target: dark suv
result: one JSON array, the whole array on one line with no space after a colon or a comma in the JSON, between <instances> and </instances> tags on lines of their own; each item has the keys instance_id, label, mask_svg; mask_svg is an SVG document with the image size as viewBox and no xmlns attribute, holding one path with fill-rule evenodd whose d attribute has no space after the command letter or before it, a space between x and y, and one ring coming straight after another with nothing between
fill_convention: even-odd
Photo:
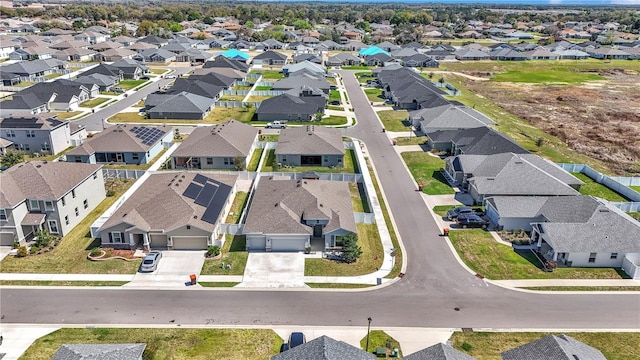
<instances>
[{"instance_id":1,"label":"dark suv","mask_svg":"<svg viewBox=\"0 0 640 360\"><path fill-rule=\"evenodd\" d=\"M288 343L290 349L295 347L306 343L306 338L303 332L292 332L290 335Z\"/></svg>"},{"instance_id":2,"label":"dark suv","mask_svg":"<svg viewBox=\"0 0 640 360\"><path fill-rule=\"evenodd\" d=\"M468 214L474 214L480 216L484 215L484 213L481 208L472 208L468 206L460 206L462 207L457 207L448 211L447 211L446 215L449 220L453 220L457 218L459 215Z\"/></svg>"},{"instance_id":3,"label":"dark suv","mask_svg":"<svg viewBox=\"0 0 640 360\"><path fill-rule=\"evenodd\" d=\"M485 229L489 226L490 222L485 220L479 216L475 214L460 214L457 218L457 223L460 227L465 228L480 228Z\"/></svg>"}]
</instances>

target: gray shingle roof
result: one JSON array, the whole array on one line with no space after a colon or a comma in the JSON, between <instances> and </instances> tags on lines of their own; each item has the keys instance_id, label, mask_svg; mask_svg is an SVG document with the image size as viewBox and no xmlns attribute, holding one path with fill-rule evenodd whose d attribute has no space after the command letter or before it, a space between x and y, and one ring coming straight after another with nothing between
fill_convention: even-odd
<instances>
[{"instance_id":1,"label":"gray shingle roof","mask_svg":"<svg viewBox=\"0 0 640 360\"><path fill-rule=\"evenodd\" d=\"M409 355L403 357L403 359L408 360L474 360L476 359L462 352L457 350L450 346L442 343L440 343L431 346Z\"/></svg>"},{"instance_id":2,"label":"gray shingle roof","mask_svg":"<svg viewBox=\"0 0 640 360\"><path fill-rule=\"evenodd\" d=\"M529 152L512 140L490 128L483 126L458 130L442 130L430 133L426 133L429 139L435 142L450 142L456 146L462 153L474 155L487 155L510 152L524 154Z\"/></svg>"},{"instance_id":3,"label":"gray shingle roof","mask_svg":"<svg viewBox=\"0 0 640 360\"><path fill-rule=\"evenodd\" d=\"M213 98L220 93L225 89L225 87L208 83L200 80L189 78L178 78L171 87L169 91L171 93L179 93L183 91L198 95L209 98Z\"/></svg>"},{"instance_id":4,"label":"gray shingle roof","mask_svg":"<svg viewBox=\"0 0 640 360\"><path fill-rule=\"evenodd\" d=\"M504 352L500 354L503 360L577 360L606 360L603 354L598 350L572 338L571 336L564 335L550 335Z\"/></svg>"},{"instance_id":5,"label":"gray shingle roof","mask_svg":"<svg viewBox=\"0 0 640 360\"><path fill-rule=\"evenodd\" d=\"M254 57L254 60L270 59L279 60L286 60L288 55L274 51L269 50L262 53Z\"/></svg>"},{"instance_id":6,"label":"gray shingle roof","mask_svg":"<svg viewBox=\"0 0 640 360\"><path fill-rule=\"evenodd\" d=\"M4 118L0 119L0 128L7 129L29 129L33 130L40 129L53 129L65 124L68 124L68 121L64 121L57 119L57 115L49 113L41 113L36 115L30 114L24 114L16 113L18 114L13 114Z\"/></svg>"},{"instance_id":7,"label":"gray shingle roof","mask_svg":"<svg viewBox=\"0 0 640 360\"><path fill-rule=\"evenodd\" d=\"M38 108L44 106L48 103L49 98L45 99L41 99L36 95L31 93L27 93L23 94L18 93L13 95L11 100L5 100L0 103L0 107L5 109L30 110Z\"/></svg>"},{"instance_id":8,"label":"gray shingle roof","mask_svg":"<svg viewBox=\"0 0 640 360\"><path fill-rule=\"evenodd\" d=\"M285 90L300 87L301 85L305 85L313 88L317 88L327 90L330 88L330 84L323 75L318 76L318 75L315 76L311 74L297 74L295 73L284 79L277 81L273 86L273 90Z\"/></svg>"},{"instance_id":9,"label":"gray shingle roof","mask_svg":"<svg viewBox=\"0 0 640 360\"><path fill-rule=\"evenodd\" d=\"M284 114L307 115L313 115L323 110L326 101L325 97L317 96L300 97L285 93L280 95L264 100L255 112L258 114Z\"/></svg>"},{"instance_id":10,"label":"gray shingle roof","mask_svg":"<svg viewBox=\"0 0 640 360\"><path fill-rule=\"evenodd\" d=\"M304 127L290 128L281 130L275 152L277 154L324 155L344 155L345 151L341 133L339 129L319 126L302 126Z\"/></svg>"},{"instance_id":11,"label":"gray shingle roof","mask_svg":"<svg viewBox=\"0 0 640 360\"><path fill-rule=\"evenodd\" d=\"M322 336L303 344L295 347L279 354L272 356L271 360L358 360L372 360L376 359L375 355L360 349L341 341L338 341L326 336Z\"/></svg>"},{"instance_id":12,"label":"gray shingle roof","mask_svg":"<svg viewBox=\"0 0 640 360\"><path fill-rule=\"evenodd\" d=\"M53 356L51 360L137 360L141 358L147 344L63 344Z\"/></svg>"},{"instance_id":13,"label":"gray shingle roof","mask_svg":"<svg viewBox=\"0 0 640 360\"><path fill-rule=\"evenodd\" d=\"M190 93L186 92L182 92L166 98L162 103L155 106L148 111L152 113L168 112L197 113L203 113L213 105L214 103L213 99Z\"/></svg>"},{"instance_id":14,"label":"gray shingle roof","mask_svg":"<svg viewBox=\"0 0 640 360\"><path fill-rule=\"evenodd\" d=\"M421 128L424 132L429 132L430 129L440 129L444 128L457 129L479 128L491 124L496 124L492 120L481 114L465 106L457 106L449 104L447 105L420 110ZM509 142L510 148L516 148L522 150L511 141L503 137L503 139L497 139L501 135L497 134L489 134L494 138L505 144ZM492 148L491 143L492 139L488 139L489 144L484 146L479 146L479 148ZM479 136L478 141L482 140ZM478 132L483 130L474 130Z\"/></svg>"},{"instance_id":15,"label":"gray shingle roof","mask_svg":"<svg viewBox=\"0 0 640 360\"><path fill-rule=\"evenodd\" d=\"M156 144L168 133L173 131L173 128L169 126L157 126L159 127L121 124L109 127L91 138L87 139L83 144L69 151L67 155L90 155L96 152L145 152ZM132 130L134 127L139 128L159 129L162 133L153 144L144 144L142 139L138 137Z\"/></svg>"},{"instance_id":16,"label":"gray shingle roof","mask_svg":"<svg viewBox=\"0 0 640 360\"><path fill-rule=\"evenodd\" d=\"M246 157L254 143L258 134L258 130L251 126L234 120L230 120L224 123L212 126L196 128L178 148L173 152L172 157Z\"/></svg>"},{"instance_id":17,"label":"gray shingle roof","mask_svg":"<svg viewBox=\"0 0 640 360\"><path fill-rule=\"evenodd\" d=\"M318 180L275 180L271 178L261 178L256 190L247 218L244 229L245 233L284 234L312 234L314 229L302 223L303 216L307 218L316 218L320 215L329 221L324 230L326 232L340 228L353 232L357 232L354 216L347 183Z\"/></svg>"}]
</instances>

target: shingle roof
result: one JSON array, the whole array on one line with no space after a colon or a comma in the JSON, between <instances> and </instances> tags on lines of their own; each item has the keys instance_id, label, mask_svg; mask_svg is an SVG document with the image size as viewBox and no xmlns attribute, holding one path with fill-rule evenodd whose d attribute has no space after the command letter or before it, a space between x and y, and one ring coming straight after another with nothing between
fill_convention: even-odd
<instances>
[{"instance_id":1,"label":"shingle roof","mask_svg":"<svg viewBox=\"0 0 640 360\"><path fill-rule=\"evenodd\" d=\"M52 68L53 63L45 60L39 60L28 61L24 61L11 64L5 65L0 68L4 72L14 73L21 74L34 74L48 70ZM64 62L56 60L61 64L64 64ZM51 60L50 58L46 60Z\"/></svg>"},{"instance_id":2,"label":"shingle roof","mask_svg":"<svg viewBox=\"0 0 640 360\"><path fill-rule=\"evenodd\" d=\"M259 131L252 126L233 120L213 126L196 128L178 148L172 154L173 157L247 157L253 144Z\"/></svg>"},{"instance_id":3,"label":"shingle roof","mask_svg":"<svg viewBox=\"0 0 640 360\"><path fill-rule=\"evenodd\" d=\"M491 124L496 124L492 120L481 114L465 106L456 106L451 104L427 109L421 109L420 116L422 118L421 125L422 132L427 132L431 129L440 129L444 128L461 129L477 128ZM499 140L511 149L522 150L519 146L498 134L486 132L492 138L485 142L479 136L474 144L475 146L482 140L482 146L478 146L478 150L488 151L495 146L491 141L494 140ZM474 130L474 132L479 132L484 130Z\"/></svg>"},{"instance_id":4,"label":"shingle roof","mask_svg":"<svg viewBox=\"0 0 640 360\"><path fill-rule=\"evenodd\" d=\"M360 349L341 341L338 341L326 336L322 336L303 344L295 347L279 354L272 356L270 360L298 360L302 359L307 360L372 360L376 359L375 355Z\"/></svg>"},{"instance_id":5,"label":"shingle roof","mask_svg":"<svg viewBox=\"0 0 640 360\"><path fill-rule=\"evenodd\" d=\"M226 88L223 86L216 85L199 80L194 75L193 78L180 78L176 79L174 83L169 90L169 93L174 93L187 92L209 98L213 98L220 93Z\"/></svg>"},{"instance_id":6,"label":"shingle roof","mask_svg":"<svg viewBox=\"0 0 640 360\"><path fill-rule=\"evenodd\" d=\"M261 178L256 190L247 218L244 229L245 233L312 234L313 228L302 223L303 217L316 219L320 216L329 221L324 230L326 232L340 228L353 232L357 232L354 216L347 183L321 180L275 180L271 178Z\"/></svg>"},{"instance_id":7,"label":"shingle roof","mask_svg":"<svg viewBox=\"0 0 640 360\"><path fill-rule=\"evenodd\" d=\"M54 93L57 94L54 102L70 102L75 97L79 97L84 93L88 93L89 91L85 85L71 80L63 79L59 79L52 82L43 82L37 83L21 91L17 94L21 95L30 93L35 95L40 99L49 99Z\"/></svg>"},{"instance_id":8,"label":"shingle roof","mask_svg":"<svg viewBox=\"0 0 640 360\"><path fill-rule=\"evenodd\" d=\"M11 100L5 100L0 103L0 107L7 109L26 110L30 110L38 108L44 106L48 103L49 98L45 99L41 99L36 95L31 93L23 94L18 93L13 95Z\"/></svg>"},{"instance_id":9,"label":"shingle roof","mask_svg":"<svg viewBox=\"0 0 640 360\"><path fill-rule=\"evenodd\" d=\"M250 65L246 64L245 62L233 60L223 57L219 57L212 61L207 61L203 66L203 68L211 68L215 67L230 68L244 72L248 72Z\"/></svg>"},{"instance_id":10,"label":"shingle roof","mask_svg":"<svg viewBox=\"0 0 640 360\"><path fill-rule=\"evenodd\" d=\"M600 351L577 340L569 336L564 335L550 335L501 353L502 360L601 360L607 360Z\"/></svg>"},{"instance_id":11,"label":"shingle roof","mask_svg":"<svg viewBox=\"0 0 640 360\"><path fill-rule=\"evenodd\" d=\"M299 97L285 93L280 95L264 100L255 112L258 114L296 114L312 115L317 113L323 109L326 102L325 97L317 96Z\"/></svg>"},{"instance_id":12,"label":"shingle roof","mask_svg":"<svg viewBox=\"0 0 640 360\"><path fill-rule=\"evenodd\" d=\"M223 204L227 202L238 175L228 175L182 171L178 172L155 173L149 176L145 181L117 210L101 227L98 231L103 231L119 224L125 223L147 231L152 229L168 231L181 226L190 225L206 231L213 231L217 225L216 221L222 213ZM207 205L199 205L195 200L202 189L203 182L209 185L214 193ZM203 215L209 207L221 209L210 219L203 219ZM194 198L187 196L191 190L198 190L195 194L191 194Z\"/></svg>"},{"instance_id":13,"label":"shingle roof","mask_svg":"<svg viewBox=\"0 0 640 360\"><path fill-rule=\"evenodd\" d=\"M490 128L483 126L479 127L459 130L447 130L428 133L427 135L432 141L439 142L450 142L456 146L462 153L474 155L488 155L508 152L526 154L528 151L512 140Z\"/></svg>"},{"instance_id":14,"label":"shingle roof","mask_svg":"<svg viewBox=\"0 0 640 360\"><path fill-rule=\"evenodd\" d=\"M2 185L0 192L0 207L5 208L9 208L27 199L35 199L46 200L59 199L65 194L70 191L92 174L100 169L102 165L77 163L63 162L29 161L29 162L18 164L11 167L0 174L0 182Z\"/></svg>"},{"instance_id":15,"label":"shingle roof","mask_svg":"<svg viewBox=\"0 0 640 360\"><path fill-rule=\"evenodd\" d=\"M51 360L137 360L141 358L147 344L63 344L53 356Z\"/></svg>"},{"instance_id":16,"label":"shingle roof","mask_svg":"<svg viewBox=\"0 0 640 360\"><path fill-rule=\"evenodd\" d=\"M274 51L266 51L256 56L252 59L256 60L267 59L282 60L286 60L288 55Z\"/></svg>"},{"instance_id":17,"label":"shingle roof","mask_svg":"<svg viewBox=\"0 0 640 360\"><path fill-rule=\"evenodd\" d=\"M32 130L41 129L53 129L65 124L68 124L68 121L64 121L57 119L57 115L49 113L41 113L36 115L30 114L24 114L16 113L18 114L13 114L4 118L0 119L0 128L7 129L28 129Z\"/></svg>"},{"instance_id":18,"label":"shingle roof","mask_svg":"<svg viewBox=\"0 0 640 360\"><path fill-rule=\"evenodd\" d=\"M111 126L91 138L87 139L83 144L67 152L68 155L90 155L96 152L145 152L155 145L168 133L172 132L173 128L165 125L156 127L152 126L138 126L123 124L119 124L114 126ZM149 144L145 144L143 139L139 135L136 130L141 128L152 129L158 129L160 133L155 142Z\"/></svg>"},{"instance_id":19,"label":"shingle roof","mask_svg":"<svg viewBox=\"0 0 640 360\"><path fill-rule=\"evenodd\" d=\"M324 155L344 155L345 152L340 129L318 126L304 126L301 127L282 129L279 136L275 152L277 154Z\"/></svg>"},{"instance_id":20,"label":"shingle roof","mask_svg":"<svg viewBox=\"0 0 640 360\"><path fill-rule=\"evenodd\" d=\"M475 360L475 358L468 355L462 352L457 350L450 346L442 343L438 343L414 353L403 357L403 359L408 360Z\"/></svg>"},{"instance_id":21,"label":"shingle roof","mask_svg":"<svg viewBox=\"0 0 640 360\"><path fill-rule=\"evenodd\" d=\"M184 91L172 96L168 96L163 102L151 108L148 112L156 113L163 112L170 112L177 113L175 112L190 113L203 113L212 106L214 102L213 99L190 93Z\"/></svg>"}]
</instances>

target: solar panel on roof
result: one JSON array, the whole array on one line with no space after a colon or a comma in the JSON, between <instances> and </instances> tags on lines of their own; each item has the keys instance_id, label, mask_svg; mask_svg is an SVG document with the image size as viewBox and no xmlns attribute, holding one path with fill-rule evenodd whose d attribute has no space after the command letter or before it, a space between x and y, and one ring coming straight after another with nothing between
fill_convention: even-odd
<instances>
[{"instance_id":1,"label":"solar panel on roof","mask_svg":"<svg viewBox=\"0 0 640 360\"><path fill-rule=\"evenodd\" d=\"M201 218L204 221L209 223L214 224L220 215L221 212L231 191L232 188L226 184L215 181L218 185L218 190L212 200L207 207Z\"/></svg>"},{"instance_id":2,"label":"solar panel on roof","mask_svg":"<svg viewBox=\"0 0 640 360\"><path fill-rule=\"evenodd\" d=\"M203 187L195 183L191 183L186 189L183 193L182 195L192 199L196 199L196 198L203 188Z\"/></svg>"},{"instance_id":3,"label":"solar panel on roof","mask_svg":"<svg viewBox=\"0 0 640 360\"><path fill-rule=\"evenodd\" d=\"M204 184L210 179L200 174L198 174L194 177L193 181L204 185Z\"/></svg>"},{"instance_id":4,"label":"solar panel on roof","mask_svg":"<svg viewBox=\"0 0 640 360\"><path fill-rule=\"evenodd\" d=\"M204 187L200 193L195 199L195 203L202 206L208 206L215 195L218 189L218 186L214 184L209 183L205 183Z\"/></svg>"}]
</instances>

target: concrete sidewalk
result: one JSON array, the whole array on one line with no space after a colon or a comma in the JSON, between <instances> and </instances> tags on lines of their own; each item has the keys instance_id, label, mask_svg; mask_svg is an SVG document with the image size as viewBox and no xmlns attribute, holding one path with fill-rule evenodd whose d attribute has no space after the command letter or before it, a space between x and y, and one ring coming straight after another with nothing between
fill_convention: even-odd
<instances>
[{"instance_id":1,"label":"concrete sidewalk","mask_svg":"<svg viewBox=\"0 0 640 360\"><path fill-rule=\"evenodd\" d=\"M524 280L486 280L486 281L495 285L512 288L533 287L606 287L610 286L623 287L640 287L640 280L624 279L528 279Z\"/></svg>"}]
</instances>

